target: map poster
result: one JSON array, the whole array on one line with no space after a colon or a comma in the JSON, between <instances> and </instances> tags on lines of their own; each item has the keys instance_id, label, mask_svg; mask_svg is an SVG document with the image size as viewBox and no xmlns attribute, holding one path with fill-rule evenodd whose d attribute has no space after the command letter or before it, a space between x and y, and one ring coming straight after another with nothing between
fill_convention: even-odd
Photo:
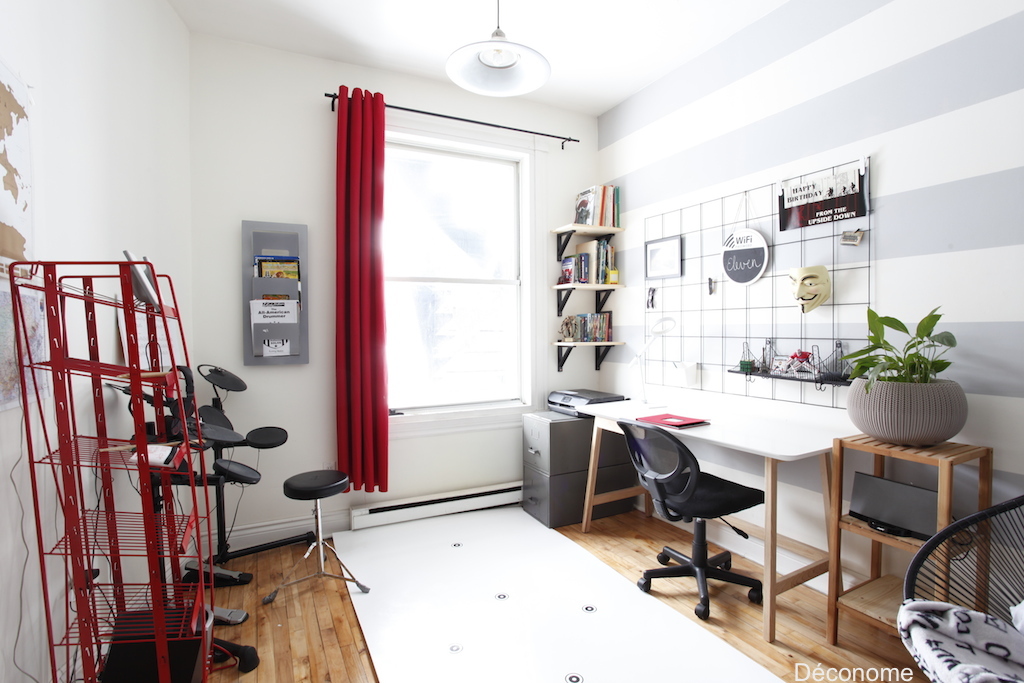
<instances>
[{"instance_id":1,"label":"map poster","mask_svg":"<svg viewBox=\"0 0 1024 683\"><path fill-rule=\"evenodd\" d=\"M832 169L783 181L779 198L780 231L823 224L845 219L863 216L867 214L867 165L860 162L853 162Z\"/></svg>"},{"instance_id":2,"label":"map poster","mask_svg":"<svg viewBox=\"0 0 1024 683\"><path fill-rule=\"evenodd\" d=\"M20 402L20 374L16 357L12 294L8 277L8 267L10 263L29 259L33 236L32 221L32 184L29 127L28 89L0 60L0 411L18 406ZM22 294L23 345L34 360L45 360L45 326L41 298L30 294ZM29 386L29 397L36 397L36 387ZM40 387L40 395L44 395L46 387Z\"/></svg>"},{"instance_id":3,"label":"map poster","mask_svg":"<svg viewBox=\"0 0 1024 683\"><path fill-rule=\"evenodd\" d=\"M32 232L31 165L28 110L28 89L0 62L0 275L6 275L7 265L13 261L26 260L31 247Z\"/></svg>"}]
</instances>

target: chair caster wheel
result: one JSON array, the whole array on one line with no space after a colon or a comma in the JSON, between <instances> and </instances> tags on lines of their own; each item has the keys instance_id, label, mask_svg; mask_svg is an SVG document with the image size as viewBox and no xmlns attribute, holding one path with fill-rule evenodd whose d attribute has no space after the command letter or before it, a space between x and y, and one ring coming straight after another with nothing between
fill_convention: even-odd
<instances>
[{"instance_id":1,"label":"chair caster wheel","mask_svg":"<svg viewBox=\"0 0 1024 683\"><path fill-rule=\"evenodd\" d=\"M362 593L366 593L370 592L370 588L367 586L361 583L357 582L355 582L357 586Z\"/></svg>"},{"instance_id":2,"label":"chair caster wheel","mask_svg":"<svg viewBox=\"0 0 1024 683\"><path fill-rule=\"evenodd\" d=\"M640 590L646 593L650 592L651 583L650 579L645 578L641 578L637 583Z\"/></svg>"},{"instance_id":3,"label":"chair caster wheel","mask_svg":"<svg viewBox=\"0 0 1024 683\"><path fill-rule=\"evenodd\" d=\"M278 591L275 591L263 598L262 603L264 605L272 603L276 599Z\"/></svg>"},{"instance_id":4,"label":"chair caster wheel","mask_svg":"<svg viewBox=\"0 0 1024 683\"><path fill-rule=\"evenodd\" d=\"M748 598L750 602L757 604L761 604L763 599L763 594L761 589L755 588L751 588L748 592Z\"/></svg>"},{"instance_id":5,"label":"chair caster wheel","mask_svg":"<svg viewBox=\"0 0 1024 683\"><path fill-rule=\"evenodd\" d=\"M668 565L671 559L669 555L665 553L659 553L657 556L657 560L660 564L664 565Z\"/></svg>"},{"instance_id":6,"label":"chair caster wheel","mask_svg":"<svg viewBox=\"0 0 1024 683\"><path fill-rule=\"evenodd\" d=\"M695 608L695 613L698 618L702 620L708 620L710 614L710 610L709 605L699 603Z\"/></svg>"}]
</instances>

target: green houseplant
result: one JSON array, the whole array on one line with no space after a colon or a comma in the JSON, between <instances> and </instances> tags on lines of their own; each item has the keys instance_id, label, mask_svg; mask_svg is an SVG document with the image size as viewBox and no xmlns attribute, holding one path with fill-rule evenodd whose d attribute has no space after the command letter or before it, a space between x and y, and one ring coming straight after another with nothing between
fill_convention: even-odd
<instances>
[{"instance_id":1,"label":"green houseplant","mask_svg":"<svg viewBox=\"0 0 1024 683\"><path fill-rule=\"evenodd\" d=\"M936 379L938 375L952 364L942 356L958 343L951 332L934 332L941 316L935 308L919 322L913 332L901 321L892 317L881 316L868 308L868 345L843 357L852 362L851 386L846 407L851 420L863 433L885 442L903 445L922 446L932 445L949 439L961 430L966 422L967 402L963 389L956 381ZM898 346L885 337L887 328L907 335L908 339L902 346Z\"/></svg>"},{"instance_id":2,"label":"green houseplant","mask_svg":"<svg viewBox=\"0 0 1024 683\"><path fill-rule=\"evenodd\" d=\"M854 361L850 379L865 376L865 391L869 392L878 380L914 383L928 383L933 381L938 374L950 366L951 362L941 357L948 349L957 345L954 335L947 331L935 333L934 329L942 316L935 308L919 322L913 335L903 322L893 317L884 317L869 308L867 312L869 333L868 338L869 345L859 351L846 355L845 359ZM886 327L910 336L909 340L900 349L885 338Z\"/></svg>"}]
</instances>

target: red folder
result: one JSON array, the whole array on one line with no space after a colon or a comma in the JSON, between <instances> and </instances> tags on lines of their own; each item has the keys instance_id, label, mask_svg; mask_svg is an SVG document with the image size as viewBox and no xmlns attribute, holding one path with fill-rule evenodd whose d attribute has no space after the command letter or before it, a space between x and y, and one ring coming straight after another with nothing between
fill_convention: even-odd
<instances>
[{"instance_id":1,"label":"red folder","mask_svg":"<svg viewBox=\"0 0 1024 683\"><path fill-rule=\"evenodd\" d=\"M638 421L679 429L710 424L707 420L700 418L693 418L670 414L662 414L646 417L637 417Z\"/></svg>"}]
</instances>

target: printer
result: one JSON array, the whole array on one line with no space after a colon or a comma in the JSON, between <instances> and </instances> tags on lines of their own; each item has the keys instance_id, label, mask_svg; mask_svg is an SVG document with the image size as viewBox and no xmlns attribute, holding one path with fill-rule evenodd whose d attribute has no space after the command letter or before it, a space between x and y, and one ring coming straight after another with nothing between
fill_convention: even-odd
<instances>
[{"instance_id":1,"label":"printer","mask_svg":"<svg viewBox=\"0 0 1024 683\"><path fill-rule=\"evenodd\" d=\"M622 395L583 389L571 390L551 391L547 400L549 410L574 416L580 417L579 407L585 405L626 400ZM584 413L582 417L588 417Z\"/></svg>"}]
</instances>

